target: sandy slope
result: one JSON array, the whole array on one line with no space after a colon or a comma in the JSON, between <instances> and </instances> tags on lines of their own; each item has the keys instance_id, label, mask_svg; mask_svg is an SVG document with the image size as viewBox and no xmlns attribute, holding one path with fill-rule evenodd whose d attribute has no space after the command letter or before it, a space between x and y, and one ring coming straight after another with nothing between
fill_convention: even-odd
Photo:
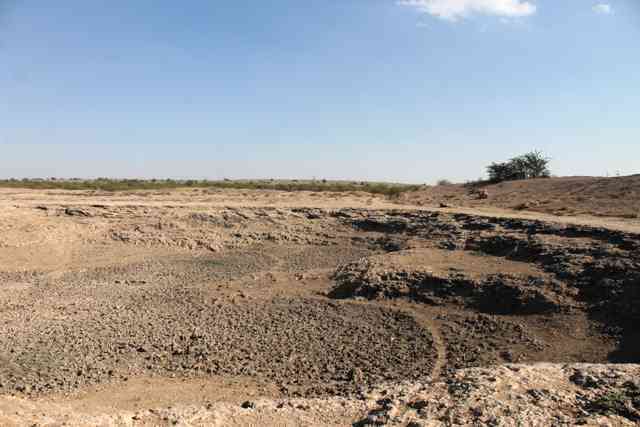
<instances>
[{"instance_id":1,"label":"sandy slope","mask_svg":"<svg viewBox=\"0 0 640 427\"><path fill-rule=\"evenodd\" d=\"M640 218L640 175L622 177L603 178L591 177L568 177L508 182L480 187L487 191L489 198L481 200L469 192L470 188L463 185L449 185L426 187L422 191L403 194L400 202L419 205L432 206L443 203L458 207L471 207L494 208L545 213L560 216L589 216L634 219Z\"/></svg>"}]
</instances>

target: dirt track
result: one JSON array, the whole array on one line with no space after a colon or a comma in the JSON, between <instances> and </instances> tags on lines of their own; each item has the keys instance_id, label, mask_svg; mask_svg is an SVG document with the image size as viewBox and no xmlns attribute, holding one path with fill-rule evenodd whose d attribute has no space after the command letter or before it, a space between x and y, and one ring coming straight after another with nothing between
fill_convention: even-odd
<instances>
[{"instance_id":1,"label":"dirt track","mask_svg":"<svg viewBox=\"0 0 640 427\"><path fill-rule=\"evenodd\" d=\"M29 406L34 399L49 410L54 421L72 407L90 417L127 413L127 423L134 423L135 411L166 405L167 397L157 389L177 390L172 404L204 409L208 401L238 409L243 399L306 399L289 417L311 425L326 416L343 425L358 421L369 409L365 398L383 384L426 383L454 377L460 370L510 363L640 362L636 325L639 315L640 228L631 220L605 220L601 218L566 218L554 223L542 214L489 211L473 214L467 209L416 209L364 194L323 194L196 190L161 193L107 194L2 190L0 204L0 360L0 421L16 422L15 414L6 413L12 402L24 406L24 419L35 414ZM234 423L235 409L225 409L221 423ZM167 414L143 422L172 421ZM130 400L115 397L133 387ZM221 382L231 393L215 392ZM95 417L72 423L97 422Z\"/></svg>"}]
</instances>

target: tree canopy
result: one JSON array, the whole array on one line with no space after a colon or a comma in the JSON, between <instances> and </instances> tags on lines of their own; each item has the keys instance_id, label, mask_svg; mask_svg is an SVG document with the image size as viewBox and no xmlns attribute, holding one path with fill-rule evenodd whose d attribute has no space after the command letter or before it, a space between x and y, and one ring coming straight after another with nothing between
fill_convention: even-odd
<instances>
[{"instance_id":1,"label":"tree canopy","mask_svg":"<svg viewBox=\"0 0 640 427\"><path fill-rule=\"evenodd\" d=\"M542 152L537 151L533 151L513 158L505 162L495 162L487 167L490 182L497 182L550 177L551 173L549 167L550 158L544 156Z\"/></svg>"}]
</instances>

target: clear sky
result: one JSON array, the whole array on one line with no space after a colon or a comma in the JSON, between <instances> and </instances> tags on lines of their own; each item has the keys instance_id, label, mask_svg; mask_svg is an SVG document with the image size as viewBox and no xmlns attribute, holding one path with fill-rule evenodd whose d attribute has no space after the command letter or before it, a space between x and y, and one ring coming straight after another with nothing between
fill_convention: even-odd
<instances>
[{"instance_id":1,"label":"clear sky","mask_svg":"<svg viewBox=\"0 0 640 427\"><path fill-rule=\"evenodd\" d=\"M430 183L442 177L457 181L482 177L486 164L538 148L553 158L553 172L558 175L640 174L640 0L201 0L0 0L0 177L75 176L231 178L281 177L383 180Z\"/></svg>"}]
</instances>

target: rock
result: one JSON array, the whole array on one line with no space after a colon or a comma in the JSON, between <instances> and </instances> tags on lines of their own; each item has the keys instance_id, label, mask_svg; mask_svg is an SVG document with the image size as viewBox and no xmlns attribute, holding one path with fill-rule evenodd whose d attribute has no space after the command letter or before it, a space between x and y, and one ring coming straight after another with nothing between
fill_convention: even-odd
<instances>
[{"instance_id":1,"label":"rock","mask_svg":"<svg viewBox=\"0 0 640 427\"><path fill-rule=\"evenodd\" d=\"M254 402L248 401L246 401L241 404L241 408L246 409L255 409L256 406Z\"/></svg>"},{"instance_id":2,"label":"rock","mask_svg":"<svg viewBox=\"0 0 640 427\"><path fill-rule=\"evenodd\" d=\"M64 212L65 212L66 215L71 216L77 216L88 217L92 216L90 213L84 210L77 208L66 208Z\"/></svg>"},{"instance_id":3,"label":"rock","mask_svg":"<svg viewBox=\"0 0 640 427\"><path fill-rule=\"evenodd\" d=\"M513 351L509 350L501 352L500 356L507 362L510 362L508 363L514 362L515 359Z\"/></svg>"},{"instance_id":4,"label":"rock","mask_svg":"<svg viewBox=\"0 0 640 427\"><path fill-rule=\"evenodd\" d=\"M489 195L488 191L484 189L482 189L477 192L477 197L479 200L483 200L488 199Z\"/></svg>"},{"instance_id":5,"label":"rock","mask_svg":"<svg viewBox=\"0 0 640 427\"><path fill-rule=\"evenodd\" d=\"M385 410L387 410L393 405L393 401L391 398L385 397L386 398L379 399L376 403L380 406Z\"/></svg>"},{"instance_id":6,"label":"rock","mask_svg":"<svg viewBox=\"0 0 640 427\"><path fill-rule=\"evenodd\" d=\"M425 400L416 400L411 402L407 405L411 408L419 411L427 407L428 406L428 402Z\"/></svg>"},{"instance_id":7,"label":"rock","mask_svg":"<svg viewBox=\"0 0 640 427\"><path fill-rule=\"evenodd\" d=\"M599 380L595 377L584 372L580 370L578 370L572 375L568 378L574 383L582 387L587 388L598 388L600 384L599 385Z\"/></svg>"},{"instance_id":8,"label":"rock","mask_svg":"<svg viewBox=\"0 0 640 427\"><path fill-rule=\"evenodd\" d=\"M376 410L369 413L366 419L366 425L375 426L379 426L386 425L390 420L389 415L383 410Z\"/></svg>"}]
</instances>

